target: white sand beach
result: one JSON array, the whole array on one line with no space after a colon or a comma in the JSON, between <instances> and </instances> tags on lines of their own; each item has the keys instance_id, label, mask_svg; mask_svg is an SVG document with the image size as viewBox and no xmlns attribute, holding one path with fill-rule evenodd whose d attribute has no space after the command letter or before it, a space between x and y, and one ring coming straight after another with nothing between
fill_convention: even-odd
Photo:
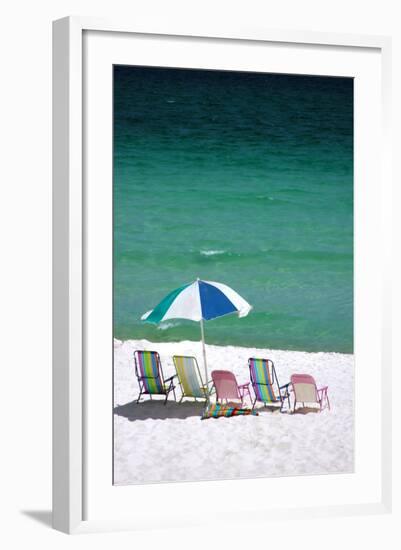
<instances>
[{"instance_id":1,"label":"white sand beach","mask_svg":"<svg viewBox=\"0 0 401 550\"><path fill-rule=\"evenodd\" d=\"M114 341L114 483L120 485L153 482L181 481L338 473L353 472L354 436L353 394L354 390L354 355L334 353L313 353L207 345L209 373L214 369L226 369L234 372L239 383L249 382L248 357L263 357L273 359L280 384L286 384L293 373L311 374L319 386L328 385L331 408L318 413L302 411L296 414L285 414L258 407L259 416L246 416L201 420L204 404L186 398L181 404L174 402L171 393L167 405L163 405L163 398L150 400L145 395L139 405L135 404L139 391L134 368L133 353L136 348L159 351L166 378L175 373L172 354L195 355L202 370L201 343L187 341L176 343L152 343L145 340Z\"/></svg>"}]
</instances>

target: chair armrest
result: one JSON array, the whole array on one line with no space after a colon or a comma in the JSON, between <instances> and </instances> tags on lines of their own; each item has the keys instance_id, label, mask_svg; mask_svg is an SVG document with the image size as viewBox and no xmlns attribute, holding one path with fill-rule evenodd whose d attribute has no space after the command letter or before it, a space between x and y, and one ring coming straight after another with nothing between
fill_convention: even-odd
<instances>
[{"instance_id":1,"label":"chair armrest","mask_svg":"<svg viewBox=\"0 0 401 550\"><path fill-rule=\"evenodd\" d=\"M164 382L168 382L171 381L176 377L178 376L175 374L171 376L170 377L165 379Z\"/></svg>"},{"instance_id":2,"label":"chair armrest","mask_svg":"<svg viewBox=\"0 0 401 550\"><path fill-rule=\"evenodd\" d=\"M247 383L239 385L238 384L238 388L242 388L249 387L250 383L251 382L247 382Z\"/></svg>"},{"instance_id":3,"label":"chair armrest","mask_svg":"<svg viewBox=\"0 0 401 550\"><path fill-rule=\"evenodd\" d=\"M316 390L319 392L323 392L328 390L328 386L324 386L318 389Z\"/></svg>"},{"instance_id":4,"label":"chair armrest","mask_svg":"<svg viewBox=\"0 0 401 550\"><path fill-rule=\"evenodd\" d=\"M287 387L290 386L291 384L291 382L288 383L281 386L279 386L279 389L289 388Z\"/></svg>"}]
</instances>

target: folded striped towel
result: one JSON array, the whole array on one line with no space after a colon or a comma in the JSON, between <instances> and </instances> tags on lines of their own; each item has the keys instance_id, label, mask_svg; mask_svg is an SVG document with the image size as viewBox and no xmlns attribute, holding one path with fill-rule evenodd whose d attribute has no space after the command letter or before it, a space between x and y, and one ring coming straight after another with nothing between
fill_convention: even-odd
<instances>
[{"instance_id":1,"label":"folded striped towel","mask_svg":"<svg viewBox=\"0 0 401 550\"><path fill-rule=\"evenodd\" d=\"M216 404L212 404L207 408L205 410L201 418L201 420L209 418L227 417L243 415L258 415L258 412L252 409L235 407L230 405L225 405L217 403Z\"/></svg>"}]
</instances>

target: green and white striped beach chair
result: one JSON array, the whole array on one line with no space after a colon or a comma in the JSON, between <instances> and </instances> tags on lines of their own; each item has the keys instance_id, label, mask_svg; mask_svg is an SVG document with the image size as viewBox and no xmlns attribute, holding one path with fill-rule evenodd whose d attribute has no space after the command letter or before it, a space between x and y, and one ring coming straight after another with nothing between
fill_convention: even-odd
<instances>
[{"instance_id":1,"label":"green and white striped beach chair","mask_svg":"<svg viewBox=\"0 0 401 550\"><path fill-rule=\"evenodd\" d=\"M290 410L290 396L289 389L290 383L281 386L279 383L274 365L270 359L256 358L250 358L248 361L250 372L250 377L255 396L253 407L254 408L257 401L264 403L265 406L278 405L280 406L280 412L282 412L285 401L288 401L288 410Z\"/></svg>"},{"instance_id":2,"label":"green and white striped beach chair","mask_svg":"<svg viewBox=\"0 0 401 550\"><path fill-rule=\"evenodd\" d=\"M184 397L188 397L204 399L208 399L211 392L203 381L201 375L197 361L195 357L187 356L180 356L174 355L173 359L182 393L181 402Z\"/></svg>"},{"instance_id":3,"label":"green and white striped beach chair","mask_svg":"<svg viewBox=\"0 0 401 550\"><path fill-rule=\"evenodd\" d=\"M139 403L140 399L143 394L148 394L152 400L152 395L165 395L165 399L164 403L166 403L171 390L174 396L174 400L176 400L174 380L176 374L166 379L164 377L159 354L154 351L142 351L136 350L134 353L135 367L135 371L138 381L140 392L136 403Z\"/></svg>"}]
</instances>

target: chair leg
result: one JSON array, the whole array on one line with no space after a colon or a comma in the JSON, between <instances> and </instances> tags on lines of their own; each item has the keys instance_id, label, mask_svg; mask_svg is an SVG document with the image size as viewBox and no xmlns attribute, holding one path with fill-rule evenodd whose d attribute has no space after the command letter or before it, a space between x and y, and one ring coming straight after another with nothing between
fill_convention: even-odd
<instances>
[{"instance_id":1,"label":"chair leg","mask_svg":"<svg viewBox=\"0 0 401 550\"><path fill-rule=\"evenodd\" d=\"M321 397L322 405L322 409L323 407L324 400L326 401L328 409L330 410L330 403L327 391L327 388L322 394L322 399Z\"/></svg>"},{"instance_id":2,"label":"chair leg","mask_svg":"<svg viewBox=\"0 0 401 550\"><path fill-rule=\"evenodd\" d=\"M168 397L171 390L171 382L169 387L166 391L166 396L164 402L164 404L165 406L168 400Z\"/></svg>"},{"instance_id":3,"label":"chair leg","mask_svg":"<svg viewBox=\"0 0 401 550\"><path fill-rule=\"evenodd\" d=\"M250 401L251 404L252 402L252 398L251 393L249 387L248 390L247 390Z\"/></svg>"},{"instance_id":4,"label":"chair leg","mask_svg":"<svg viewBox=\"0 0 401 550\"><path fill-rule=\"evenodd\" d=\"M138 398L136 402L136 404L138 404L142 395L142 390L140 390L140 393Z\"/></svg>"},{"instance_id":5,"label":"chair leg","mask_svg":"<svg viewBox=\"0 0 401 550\"><path fill-rule=\"evenodd\" d=\"M176 398L175 387L173 383L173 381L171 381L169 386L167 390L166 391L166 397L164 401L164 405L167 403L168 399L168 397L171 391L172 391L174 396L174 400L176 403Z\"/></svg>"}]
</instances>

